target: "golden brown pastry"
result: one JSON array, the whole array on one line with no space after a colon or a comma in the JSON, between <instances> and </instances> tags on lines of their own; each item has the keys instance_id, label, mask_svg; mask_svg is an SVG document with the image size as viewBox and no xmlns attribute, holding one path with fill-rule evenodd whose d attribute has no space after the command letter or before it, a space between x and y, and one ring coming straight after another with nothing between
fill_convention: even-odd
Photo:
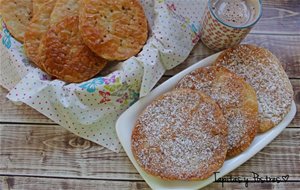
<instances>
[{"instance_id":1,"label":"golden brown pastry","mask_svg":"<svg viewBox=\"0 0 300 190\"><path fill-rule=\"evenodd\" d=\"M78 16L79 12L79 1L81 0L57 0L56 4L51 15L50 22L51 25L55 24L62 20L67 16Z\"/></svg>"},{"instance_id":2,"label":"golden brown pastry","mask_svg":"<svg viewBox=\"0 0 300 190\"><path fill-rule=\"evenodd\" d=\"M225 160L227 149L227 126L226 121L218 105L208 96L195 90L185 89L179 89L167 93L154 100L142 113L139 117L133 130L131 144L133 154L139 165L147 172L155 176L170 180L195 180L207 178L220 168Z\"/></svg>"},{"instance_id":3,"label":"golden brown pastry","mask_svg":"<svg viewBox=\"0 0 300 190\"><path fill-rule=\"evenodd\" d=\"M256 134L258 126L258 105L255 91L245 80L223 67L203 67L193 71L187 75L177 84L176 88L187 88L201 91L208 95L218 103L228 124L228 148L227 157L232 157L242 152L248 148L253 140Z\"/></svg>"},{"instance_id":4,"label":"golden brown pastry","mask_svg":"<svg viewBox=\"0 0 300 190\"><path fill-rule=\"evenodd\" d=\"M252 45L239 45L228 49L221 54L216 61L215 65L223 66L242 77L253 87L256 92L259 106L259 132L264 132L280 123L282 120L290 110L293 98L293 89L288 77L277 58L269 51L263 48Z\"/></svg>"},{"instance_id":5,"label":"golden brown pastry","mask_svg":"<svg viewBox=\"0 0 300 190\"><path fill-rule=\"evenodd\" d=\"M78 24L79 21L78 16L70 16L72 17L67 17L55 25L50 28L42 42L45 50L45 61L42 63L44 68L47 73L60 79L64 81L72 83L85 81L91 78L97 74L103 69L106 64L106 61L95 54L84 44L82 39L79 33Z\"/></svg>"},{"instance_id":6,"label":"golden brown pastry","mask_svg":"<svg viewBox=\"0 0 300 190\"><path fill-rule=\"evenodd\" d=\"M82 0L80 8L80 31L83 39L87 46L98 55L108 60L125 60L137 54L141 50L147 39L148 30L147 21L144 11L138 0L120 0L116 1L106 0Z\"/></svg>"},{"instance_id":7,"label":"golden brown pastry","mask_svg":"<svg viewBox=\"0 0 300 190\"><path fill-rule=\"evenodd\" d=\"M41 64L40 61L41 57L38 52L39 52L39 47L41 43L42 39L49 28L50 24L50 16L53 10L56 0L50 0L42 6L40 11L35 14L31 21L26 29L26 31L24 37L24 45L25 53L30 60L36 65L40 68L43 69Z\"/></svg>"},{"instance_id":8,"label":"golden brown pastry","mask_svg":"<svg viewBox=\"0 0 300 190\"><path fill-rule=\"evenodd\" d=\"M28 26L33 14L33 10L32 0L1 0L0 3L0 12L3 19L9 31L14 37L16 39L21 42L25 41L24 40L24 34L27 26Z\"/></svg>"},{"instance_id":9,"label":"golden brown pastry","mask_svg":"<svg viewBox=\"0 0 300 190\"><path fill-rule=\"evenodd\" d=\"M45 4L49 2L50 1L52 0L32 0L33 6L33 16L37 14L40 10L44 10L42 8L44 5Z\"/></svg>"}]
</instances>

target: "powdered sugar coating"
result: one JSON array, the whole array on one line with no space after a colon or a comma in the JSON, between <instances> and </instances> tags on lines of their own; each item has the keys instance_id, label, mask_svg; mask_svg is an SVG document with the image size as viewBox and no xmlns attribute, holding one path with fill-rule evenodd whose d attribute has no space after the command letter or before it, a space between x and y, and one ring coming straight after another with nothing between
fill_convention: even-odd
<instances>
[{"instance_id":1,"label":"powdered sugar coating","mask_svg":"<svg viewBox=\"0 0 300 190\"><path fill-rule=\"evenodd\" d=\"M218 170L223 164L227 150L227 127L226 122L219 107L208 97L196 91L190 90L175 90L165 94L148 106L140 116L134 129L132 136L132 151L138 163L149 173L162 178L173 180L178 179L182 180L203 179L209 177L213 172Z\"/></svg>"},{"instance_id":2,"label":"powdered sugar coating","mask_svg":"<svg viewBox=\"0 0 300 190\"><path fill-rule=\"evenodd\" d=\"M228 125L228 149L227 156L231 157L236 155L248 148L255 136L257 131L257 124L258 106L255 92L249 84L235 74L223 67L207 67L203 68L200 68L187 75L177 84L176 88L187 88L201 91L205 93L218 103L223 112Z\"/></svg>"},{"instance_id":3,"label":"powdered sugar coating","mask_svg":"<svg viewBox=\"0 0 300 190\"><path fill-rule=\"evenodd\" d=\"M221 54L215 63L215 65L222 65L241 76L255 89L259 105L259 119L260 125L259 132L264 132L280 123L290 109L293 98L293 89L288 77L277 58L269 51L263 48L257 47L253 45L240 45L227 50Z\"/></svg>"}]
</instances>

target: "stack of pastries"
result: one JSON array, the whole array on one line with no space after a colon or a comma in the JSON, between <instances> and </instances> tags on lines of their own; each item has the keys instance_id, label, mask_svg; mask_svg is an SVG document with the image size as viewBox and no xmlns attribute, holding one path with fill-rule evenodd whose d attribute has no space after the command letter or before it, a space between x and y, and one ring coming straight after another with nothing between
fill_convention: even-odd
<instances>
[{"instance_id":1,"label":"stack of pastries","mask_svg":"<svg viewBox=\"0 0 300 190\"><path fill-rule=\"evenodd\" d=\"M257 133L262 133L278 125L290 110L293 98L293 91L292 86L285 72L277 58L266 49L252 45L239 45L222 52L212 66L196 69L181 79L173 90L162 95L152 102L140 115L133 130L131 144L133 155L140 166L148 173L169 180L199 180L208 178L221 167L226 159L239 155L250 146Z\"/></svg>"},{"instance_id":2,"label":"stack of pastries","mask_svg":"<svg viewBox=\"0 0 300 190\"><path fill-rule=\"evenodd\" d=\"M138 0L120 0L116 1L104 0L5 0L1 0L1 15L10 33L18 40L24 43L25 52L28 58L38 67L50 75L67 82L83 82L93 77L101 71L109 61L118 61L125 60L135 55L141 50L147 39L148 31L147 20L143 9Z\"/></svg>"}]
</instances>

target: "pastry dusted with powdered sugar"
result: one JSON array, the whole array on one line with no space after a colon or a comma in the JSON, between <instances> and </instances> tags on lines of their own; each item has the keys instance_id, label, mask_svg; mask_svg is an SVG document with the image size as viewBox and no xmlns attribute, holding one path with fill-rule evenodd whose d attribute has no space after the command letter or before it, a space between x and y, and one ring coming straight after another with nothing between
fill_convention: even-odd
<instances>
[{"instance_id":1,"label":"pastry dusted with powdered sugar","mask_svg":"<svg viewBox=\"0 0 300 190\"><path fill-rule=\"evenodd\" d=\"M228 125L228 148L227 157L232 157L242 152L248 148L256 135L258 123L258 105L255 91L245 80L223 67L213 67L203 67L191 72L187 75L177 84L176 88L187 88L202 91L216 101L222 110Z\"/></svg>"},{"instance_id":2,"label":"pastry dusted with powdered sugar","mask_svg":"<svg viewBox=\"0 0 300 190\"><path fill-rule=\"evenodd\" d=\"M223 165L227 151L227 126L226 121L219 106L208 96L195 90L185 89L179 89L167 93L152 102L143 112L139 117L133 130L132 137L132 152L139 165L147 172L155 176L170 180L194 180L207 178L219 169Z\"/></svg>"},{"instance_id":3,"label":"pastry dusted with powdered sugar","mask_svg":"<svg viewBox=\"0 0 300 190\"><path fill-rule=\"evenodd\" d=\"M293 91L292 86L279 60L269 51L263 48L252 45L245 44L243 45L239 45L228 49L221 54L216 61L214 65L223 66L242 77L253 87L256 92L259 106L259 132L264 132L280 123L289 111L290 110L293 98Z\"/></svg>"}]
</instances>

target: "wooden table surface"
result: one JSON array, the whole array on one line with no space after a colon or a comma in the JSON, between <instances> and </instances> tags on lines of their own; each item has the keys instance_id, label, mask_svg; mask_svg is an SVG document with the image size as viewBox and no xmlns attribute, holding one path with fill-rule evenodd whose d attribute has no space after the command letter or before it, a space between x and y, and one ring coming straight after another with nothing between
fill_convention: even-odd
<instances>
[{"instance_id":1,"label":"wooden table surface","mask_svg":"<svg viewBox=\"0 0 300 190\"><path fill-rule=\"evenodd\" d=\"M131 163L124 152L118 154L84 139L78 137L67 131L36 111L25 105L16 106L6 98L7 91L0 86L0 189L26 189L30 190L53 189L149 189L149 187L143 180ZM300 0L263 0L263 17L243 42L256 44L267 48L273 52L282 62L295 90L295 100L298 111L300 107ZM292 123L272 142L252 158L228 175L251 177L251 172L255 172L262 176L276 177L289 175L289 180L300 180L300 116L298 112ZM184 63L165 74L161 81L165 80L192 64L214 53L198 44L189 57ZM261 183L249 184L248 189L300 189L300 182L293 182L284 183ZM244 184L230 183L224 185L224 189L241 189L245 188ZM214 183L203 189L222 189L222 184Z\"/></svg>"}]
</instances>

